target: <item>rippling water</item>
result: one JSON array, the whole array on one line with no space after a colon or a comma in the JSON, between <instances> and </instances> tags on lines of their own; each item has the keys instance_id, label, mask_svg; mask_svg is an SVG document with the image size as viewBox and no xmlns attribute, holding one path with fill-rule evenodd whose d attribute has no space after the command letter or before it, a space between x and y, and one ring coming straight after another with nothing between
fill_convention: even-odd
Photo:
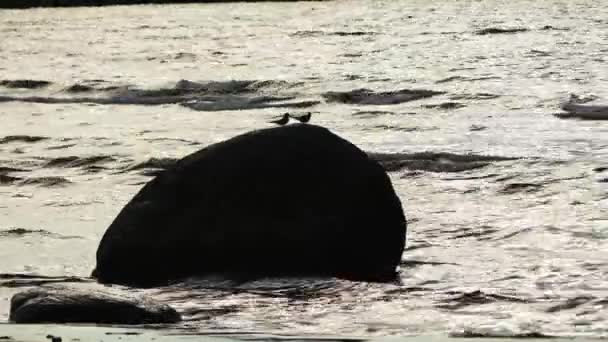
<instances>
[{"instance_id":1,"label":"rippling water","mask_svg":"<svg viewBox=\"0 0 608 342\"><path fill-rule=\"evenodd\" d=\"M409 220L408 242L401 271L403 285L370 284L318 279L272 279L240 284L213 279L193 281L179 286L146 291L178 308L188 318L180 328L216 332L355 335L362 336L447 332L458 335L608 335L608 161L608 127L605 121L564 120L554 116L560 101L571 93L608 99L608 6L602 1L391 1L357 1L150 6L0 11L0 83L0 155L0 319L7 320L9 296L32 282L19 274L67 277L90 275L99 238L121 208L149 178L155 168L209 144L249 130L269 126L266 122L286 111L313 111L313 122L330 128L367 151L398 160L389 170ZM433 90L442 93L412 101L398 101L398 90ZM363 100L349 94L352 101L336 100L335 92L346 92L367 87ZM13 80L47 80L50 84L14 84ZM363 103L384 100L383 106ZM233 80L254 82L207 83Z\"/></svg>"}]
</instances>

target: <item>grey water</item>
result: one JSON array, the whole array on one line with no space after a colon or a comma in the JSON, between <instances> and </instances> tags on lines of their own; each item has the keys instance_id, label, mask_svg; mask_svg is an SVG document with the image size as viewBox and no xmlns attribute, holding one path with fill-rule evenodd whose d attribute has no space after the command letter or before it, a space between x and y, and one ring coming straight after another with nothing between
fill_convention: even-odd
<instances>
[{"instance_id":1,"label":"grey water","mask_svg":"<svg viewBox=\"0 0 608 342\"><path fill-rule=\"evenodd\" d=\"M608 99L608 5L602 0L429 1L347 0L343 1L124 6L97 8L1 10L0 18L0 321L7 321L10 295L35 283L53 286L99 286L92 283L68 283L75 277L87 277L94 267L96 246L106 228L121 209L158 168L204 146L261 127L285 112L313 112L312 123L329 128L383 161L398 160L388 169L408 219L407 245L400 271L402 284L370 284L331 279L264 279L237 285L220 279L200 279L165 288L127 291L148 295L175 306L187 319L176 328L192 332L362 336L449 334L456 336L608 336L608 127L606 121L565 120L551 115L559 111L559 103L571 93ZM415 100L408 95L417 89L437 92Z\"/></svg>"}]
</instances>

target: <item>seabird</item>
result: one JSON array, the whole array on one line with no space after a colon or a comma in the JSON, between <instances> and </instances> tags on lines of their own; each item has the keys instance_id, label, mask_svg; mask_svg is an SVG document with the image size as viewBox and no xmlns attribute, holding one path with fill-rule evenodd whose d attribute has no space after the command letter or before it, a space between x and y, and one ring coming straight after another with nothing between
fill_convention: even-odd
<instances>
[{"instance_id":1,"label":"seabird","mask_svg":"<svg viewBox=\"0 0 608 342\"><path fill-rule=\"evenodd\" d=\"M59 336L57 336L51 335L50 334L46 336L46 338L51 340L51 342L61 342L62 340L63 339Z\"/></svg>"},{"instance_id":2,"label":"seabird","mask_svg":"<svg viewBox=\"0 0 608 342\"><path fill-rule=\"evenodd\" d=\"M310 121L311 117L311 112L307 112L307 113L303 115L298 117L294 117L294 118L302 123L306 123Z\"/></svg>"},{"instance_id":3,"label":"seabird","mask_svg":"<svg viewBox=\"0 0 608 342\"><path fill-rule=\"evenodd\" d=\"M277 120L271 121L270 122L281 126L286 125L289 121L290 117L289 113L285 113L282 117L282 118Z\"/></svg>"}]
</instances>

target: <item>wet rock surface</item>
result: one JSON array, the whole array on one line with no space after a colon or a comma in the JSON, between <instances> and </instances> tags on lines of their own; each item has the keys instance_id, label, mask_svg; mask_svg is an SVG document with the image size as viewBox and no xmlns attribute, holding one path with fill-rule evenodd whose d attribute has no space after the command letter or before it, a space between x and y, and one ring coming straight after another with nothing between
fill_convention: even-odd
<instances>
[{"instance_id":1,"label":"wet rock surface","mask_svg":"<svg viewBox=\"0 0 608 342\"><path fill-rule=\"evenodd\" d=\"M167 305L156 303L148 299L123 297L118 295L99 291L83 291L67 288L57 289L43 288L29 290L15 294L11 300L10 321L17 323L88 323L111 324L141 324L164 323L175 323L181 320L180 315L173 309Z\"/></svg>"},{"instance_id":2,"label":"wet rock surface","mask_svg":"<svg viewBox=\"0 0 608 342\"><path fill-rule=\"evenodd\" d=\"M164 284L168 281L191 276L217 274L248 277L291 275L298 276L316 275L345 277L350 279L383 281L392 280L404 246L406 224L400 201L395 194L389 179L382 167L353 145L321 127L299 124L251 132L205 148L182 159L147 184L123 209L105 233L97 252L97 267L93 274L102 282L144 286ZM359 250L368 251L363 256Z\"/></svg>"}]
</instances>

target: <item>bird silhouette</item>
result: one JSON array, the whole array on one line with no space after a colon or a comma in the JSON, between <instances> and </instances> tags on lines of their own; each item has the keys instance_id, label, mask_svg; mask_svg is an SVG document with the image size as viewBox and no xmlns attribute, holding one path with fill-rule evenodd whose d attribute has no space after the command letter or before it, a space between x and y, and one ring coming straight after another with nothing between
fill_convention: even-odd
<instances>
[{"instance_id":1,"label":"bird silhouette","mask_svg":"<svg viewBox=\"0 0 608 342\"><path fill-rule=\"evenodd\" d=\"M306 123L310 121L311 117L311 112L307 112L307 113L301 116L297 117L292 117L295 119L301 122L302 123Z\"/></svg>"},{"instance_id":2,"label":"bird silhouette","mask_svg":"<svg viewBox=\"0 0 608 342\"><path fill-rule=\"evenodd\" d=\"M290 117L289 113L285 113L280 119L271 121L269 122L272 123L282 126L285 125L289 122Z\"/></svg>"}]
</instances>

